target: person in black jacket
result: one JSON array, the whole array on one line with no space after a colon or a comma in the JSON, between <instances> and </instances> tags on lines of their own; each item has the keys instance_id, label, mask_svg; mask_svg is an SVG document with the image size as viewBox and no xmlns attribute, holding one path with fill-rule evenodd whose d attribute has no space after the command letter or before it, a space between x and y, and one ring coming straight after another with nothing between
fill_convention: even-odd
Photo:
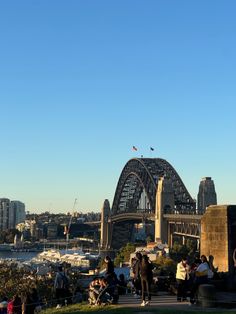
<instances>
[{"instance_id":1,"label":"person in black jacket","mask_svg":"<svg viewBox=\"0 0 236 314\"><path fill-rule=\"evenodd\" d=\"M143 255L142 258L140 272L141 278L142 296L142 301L141 306L144 306L149 305L151 298L150 289L153 278L153 274L152 272L153 266L149 259L147 255ZM147 295L147 300L145 300L146 298Z\"/></svg>"},{"instance_id":2,"label":"person in black jacket","mask_svg":"<svg viewBox=\"0 0 236 314\"><path fill-rule=\"evenodd\" d=\"M141 284L140 271L141 267L142 255L140 252L136 252L135 257L132 264L132 269L134 277L133 278L133 283L135 291L134 297L137 298L139 298L141 293Z\"/></svg>"},{"instance_id":3,"label":"person in black jacket","mask_svg":"<svg viewBox=\"0 0 236 314\"><path fill-rule=\"evenodd\" d=\"M104 260L106 264L106 270L105 277L113 276L114 274L114 265L110 257L108 256L106 256Z\"/></svg>"},{"instance_id":4,"label":"person in black jacket","mask_svg":"<svg viewBox=\"0 0 236 314\"><path fill-rule=\"evenodd\" d=\"M22 314L33 314L35 313L35 309L38 304L38 298L36 302L36 292L38 291L34 290L30 289L31 290L26 291L24 295L23 294L22 310Z\"/></svg>"},{"instance_id":5,"label":"person in black jacket","mask_svg":"<svg viewBox=\"0 0 236 314\"><path fill-rule=\"evenodd\" d=\"M54 282L55 295L57 302L57 308L61 308L62 306L66 304L69 298L69 278L68 278L63 270L63 267L60 265L58 268L58 273L57 271L56 276Z\"/></svg>"},{"instance_id":6,"label":"person in black jacket","mask_svg":"<svg viewBox=\"0 0 236 314\"><path fill-rule=\"evenodd\" d=\"M113 303L117 303L119 298L117 286L118 282L118 279L116 274L114 270L114 265L110 257L108 256L106 256L104 260L106 264L105 279L107 280L108 284L108 286L107 291L109 292L113 299Z\"/></svg>"}]
</instances>

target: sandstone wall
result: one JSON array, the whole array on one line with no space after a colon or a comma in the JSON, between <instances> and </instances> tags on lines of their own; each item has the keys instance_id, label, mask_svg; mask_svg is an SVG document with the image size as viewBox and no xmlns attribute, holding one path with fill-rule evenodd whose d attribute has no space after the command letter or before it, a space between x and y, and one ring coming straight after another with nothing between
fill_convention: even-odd
<instances>
[{"instance_id":1,"label":"sandstone wall","mask_svg":"<svg viewBox=\"0 0 236 314\"><path fill-rule=\"evenodd\" d=\"M201 255L203 254L207 256L212 255L214 256L214 266L217 267L219 272L233 272L233 251L236 246L235 227L236 229L236 205L214 205L208 207L201 221Z\"/></svg>"}]
</instances>

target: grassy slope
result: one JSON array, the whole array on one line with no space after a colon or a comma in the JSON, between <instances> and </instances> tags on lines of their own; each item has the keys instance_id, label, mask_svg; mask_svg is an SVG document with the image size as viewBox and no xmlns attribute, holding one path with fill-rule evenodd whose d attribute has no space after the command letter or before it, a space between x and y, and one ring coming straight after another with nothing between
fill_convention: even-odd
<instances>
[{"instance_id":1,"label":"grassy slope","mask_svg":"<svg viewBox=\"0 0 236 314\"><path fill-rule=\"evenodd\" d=\"M104 312L107 314L126 314L143 313L150 312L150 314L171 314L173 313L173 309L167 310L169 309L161 309L149 307L145 307L145 309L140 307L138 308L127 308L116 306L94 307L92 307L86 304L74 305L66 307L64 307L60 309L51 308L41 312L41 314L72 314L91 313L95 313L93 314ZM234 311L221 310L213 311L212 310L206 311L208 310L190 311L174 310L175 314L194 314L192 313L198 314L203 313L226 314L236 314L236 310Z\"/></svg>"}]
</instances>

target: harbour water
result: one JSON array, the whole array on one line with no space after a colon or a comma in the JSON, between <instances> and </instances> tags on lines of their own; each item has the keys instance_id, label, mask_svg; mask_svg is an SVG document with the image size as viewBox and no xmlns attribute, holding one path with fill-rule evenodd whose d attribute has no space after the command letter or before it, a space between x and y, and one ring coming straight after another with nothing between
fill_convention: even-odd
<instances>
[{"instance_id":1,"label":"harbour water","mask_svg":"<svg viewBox=\"0 0 236 314\"><path fill-rule=\"evenodd\" d=\"M35 257L36 257L39 252L20 252L4 251L0 251L0 259L18 259L24 261L28 261Z\"/></svg>"}]
</instances>

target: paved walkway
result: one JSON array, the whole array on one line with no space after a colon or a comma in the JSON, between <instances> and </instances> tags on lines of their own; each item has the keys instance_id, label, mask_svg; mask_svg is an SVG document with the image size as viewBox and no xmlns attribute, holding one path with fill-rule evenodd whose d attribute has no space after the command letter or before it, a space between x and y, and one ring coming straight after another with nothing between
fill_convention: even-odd
<instances>
[{"instance_id":1,"label":"paved walkway","mask_svg":"<svg viewBox=\"0 0 236 314\"><path fill-rule=\"evenodd\" d=\"M158 295L154 296L152 296L152 299L149 307L147 308L153 308L157 309L158 308L173 309L179 310L204 312L207 311L213 311L211 312L218 311L218 313L221 309L219 307L210 309L208 308L203 308L199 306L195 305L190 305L190 303L188 302L177 302L176 297L175 295L170 295L163 293L158 293ZM140 303L141 305L141 299L137 299L131 294L127 294L129 295L120 296L119 303L120 306L124 307L141 308ZM227 311L232 311L236 312L236 311L235 307L234 309L227 309ZM142 308L145 309L145 307Z\"/></svg>"},{"instance_id":2,"label":"paved walkway","mask_svg":"<svg viewBox=\"0 0 236 314\"><path fill-rule=\"evenodd\" d=\"M193 306L189 306L189 302L177 302L176 297L177 296L171 295L166 295L162 295L152 296L152 301L151 299L150 306L153 307L167 307L165 308L174 307L172 306L177 307L181 309L184 308L188 309L192 307ZM129 295L120 296L119 301L119 305L120 305L128 307L135 307L140 306L141 302L141 298L137 299L131 294L127 294Z\"/></svg>"}]
</instances>

